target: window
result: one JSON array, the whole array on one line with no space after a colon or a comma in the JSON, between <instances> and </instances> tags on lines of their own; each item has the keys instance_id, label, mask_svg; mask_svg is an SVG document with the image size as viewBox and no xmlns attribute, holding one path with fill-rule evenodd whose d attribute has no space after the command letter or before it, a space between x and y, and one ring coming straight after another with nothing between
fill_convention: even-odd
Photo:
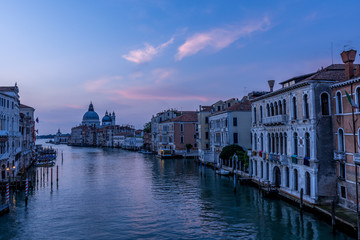
<instances>
[{"instance_id":1,"label":"window","mask_svg":"<svg viewBox=\"0 0 360 240\"><path fill-rule=\"evenodd\" d=\"M270 108L268 103L266 106L267 115L269 118L270 114Z\"/></svg>"},{"instance_id":2,"label":"window","mask_svg":"<svg viewBox=\"0 0 360 240\"><path fill-rule=\"evenodd\" d=\"M284 133L284 154L287 155L287 135L288 134Z\"/></svg>"},{"instance_id":3,"label":"window","mask_svg":"<svg viewBox=\"0 0 360 240\"><path fill-rule=\"evenodd\" d=\"M275 136L276 135L272 134L272 151L270 152L275 153Z\"/></svg>"},{"instance_id":4,"label":"window","mask_svg":"<svg viewBox=\"0 0 360 240\"><path fill-rule=\"evenodd\" d=\"M280 152L279 150L280 154L283 154L283 136L281 132L279 136L280 148Z\"/></svg>"},{"instance_id":5,"label":"window","mask_svg":"<svg viewBox=\"0 0 360 240\"><path fill-rule=\"evenodd\" d=\"M230 105L232 104L228 103L228 107L232 106Z\"/></svg>"},{"instance_id":6,"label":"window","mask_svg":"<svg viewBox=\"0 0 360 240\"><path fill-rule=\"evenodd\" d=\"M278 107L277 102L275 102L274 107L275 115L278 115Z\"/></svg>"},{"instance_id":7,"label":"window","mask_svg":"<svg viewBox=\"0 0 360 240\"><path fill-rule=\"evenodd\" d=\"M257 122L256 115L257 115L256 108L254 108L253 113L253 123L256 123Z\"/></svg>"},{"instance_id":8,"label":"window","mask_svg":"<svg viewBox=\"0 0 360 240\"><path fill-rule=\"evenodd\" d=\"M357 87L356 90L355 95L356 93L356 103L359 107L360 105L360 87ZM359 111L359 109L356 110Z\"/></svg>"},{"instance_id":9,"label":"window","mask_svg":"<svg viewBox=\"0 0 360 240\"><path fill-rule=\"evenodd\" d=\"M305 179L306 183L305 188L305 194L309 196L311 195L311 178L309 172L306 172L305 175Z\"/></svg>"},{"instance_id":10,"label":"window","mask_svg":"<svg viewBox=\"0 0 360 240\"><path fill-rule=\"evenodd\" d=\"M271 138L269 132L268 135L267 139L268 141L267 140L268 146L268 152L271 152Z\"/></svg>"},{"instance_id":11,"label":"window","mask_svg":"<svg viewBox=\"0 0 360 240\"><path fill-rule=\"evenodd\" d=\"M286 187L289 188L289 169L287 166L285 169L285 178L286 176L285 183Z\"/></svg>"},{"instance_id":12,"label":"window","mask_svg":"<svg viewBox=\"0 0 360 240\"><path fill-rule=\"evenodd\" d=\"M209 122L209 118L207 117L205 117L205 123L208 124Z\"/></svg>"},{"instance_id":13,"label":"window","mask_svg":"<svg viewBox=\"0 0 360 240\"><path fill-rule=\"evenodd\" d=\"M321 96L321 107L322 115L330 115L329 106L329 97L327 93L322 93Z\"/></svg>"},{"instance_id":14,"label":"window","mask_svg":"<svg viewBox=\"0 0 360 240\"><path fill-rule=\"evenodd\" d=\"M180 131L183 132L184 131L184 127L183 124L180 124Z\"/></svg>"},{"instance_id":15,"label":"window","mask_svg":"<svg viewBox=\"0 0 360 240\"><path fill-rule=\"evenodd\" d=\"M297 110L296 101L296 97L293 97L292 101L293 105L293 119L297 119Z\"/></svg>"},{"instance_id":16,"label":"window","mask_svg":"<svg viewBox=\"0 0 360 240\"><path fill-rule=\"evenodd\" d=\"M346 190L345 186L341 186L340 189L341 187L341 197L346 199Z\"/></svg>"},{"instance_id":17,"label":"window","mask_svg":"<svg viewBox=\"0 0 360 240\"><path fill-rule=\"evenodd\" d=\"M219 107L218 105L217 111L220 111L221 109L220 105Z\"/></svg>"},{"instance_id":18,"label":"window","mask_svg":"<svg viewBox=\"0 0 360 240\"><path fill-rule=\"evenodd\" d=\"M304 114L304 118L307 119L309 118L309 109L308 96L306 93L303 97L303 102Z\"/></svg>"},{"instance_id":19,"label":"window","mask_svg":"<svg viewBox=\"0 0 360 240\"><path fill-rule=\"evenodd\" d=\"M342 96L341 92L337 92L336 95L336 104L337 112L338 114L342 114L343 113L342 106Z\"/></svg>"},{"instance_id":20,"label":"window","mask_svg":"<svg viewBox=\"0 0 360 240\"><path fill-rule=\"evenodd\" d=\"M180 143L184 143L184 136L182 134L180 138Z\"/></svg>"},{"instance_id":21,"label":"window","mask_svg":"<svg viewBox=\"0 0 360 240\"><path fill-rule=\"evenodd\" d=\"M254 137L254 150L257 151L257 135L255 132Z\"/></svg>"},{"instance_id":22,"label":"window","mask_svg":"<svg viewBox=\"0 0 360 240\"><path fill-rule=\"evenodd\" d=\"M339 177L342 179L346 179L346 168L345 163L340 162L339 169L339 175L340 173Z\"/></svg>"},{"instance_id":23,"label":"window","mask_svg":"<svg viewBox=\"0 0 360 240\"><path fill-rule=\"evenodd\" d=\"M237 117L234 117L233 120L233 126L237 126Z\"/></svg>"},{"instance_id":24,"label":"window","mask_svg":"<svg viewBox=\"0 0 360 240\"><path fill-rule=\"evenodd\" d=\"M273 103L270 104L271 116L274 116L274 108Z\"/></svg>"},{"instance_id":25,"label":"window","mask_svg":"<svg viewBox=\"0 0 360 240\"><path fill-rule=\"evenodd\" d=\"M338 132L338 150L342 152L345 152L345 146L344 133L343 129L339 129Z\"/></svg>"},{"instance_id":26,"label":"window","mask_svg":"<svg viewBox=\"0 0 360 240\"><path fill-rule=\"evenodd\" d=\"M283 114L287 115L286 114L286 100L283 100Z\"/></svg>"},{"instance_id":27,"label":"window","mask_svg":"<svg viewBox=\"0 0 360 240\"><path fill-rule=\"evenodd\" d=\"M305 157L309 157L310 159L310 135L309 133L305 133Z\"/></svg>"},{"instance_id":28,"label":"window","mask_svg":"<svg viewBox=\"0 0 360 240\"><path fill-rule=\"evenodd\" d=\"M206 149L209 149L209 144L206 144Z\"/></svg>"},{"instance_id":29,"label":"window","mask_svg":"<svg viewBox=\"0 0 360 240\"><path fill-rule=\"evenodd\" d=\"M297 169L294 169L294 190L297 191L298 191L298 174Z\"/></svg>"},{"instance_id":30,"label":"window","mask_svg":"<svg viewBox=\"0 0 360 240\"><path fill-rule=\"evenodd\" d=\"M259 115L260 113L259 118L259 122L261 123L262 122L263 114L263 110L261 105L260 107L260 111Z\"/></svg>"},{"instance_id":31,"label":"window","mask_svg":"<svg viewBox=\"0 0 360 240\"><path fill-rule=\"evenodd\" d=\"M260 139L260 150L263 151L264 150L263 146L264 148L263 143L263 135L261 132Z\"/></svg>"},{"instance_id":32,"label":"window","mask_svg":"<svg viewBox=\"0 0 360 240\"><path fill-rule=\"evenodd\" d=\"M205 132L205 139L209 139L209 132Z\"/></svg>"},{"instance_id":33,"label":"window","mask_svg":"<svg viewBox=\"0 0 360 240\"><path fill-rule=\"evenodd\" d=\"M282 104L280 100L278 106L279 110L279 114L282 115L283 113L282 114L283 109L282 108Z\"/></svg>"},{"instance_id":34,"label":"window","mask_svg":"<svg viewBox=\"0 0 360 240\"><path fill-rule=\"evenodd\" d=\"M294 151L293 150L294 155L298 155L298 144L297 133L294 133L293 138L293 149Z\"/></svg>"},{"instance_id":35,"label":"window","mask_svg":"<svg viewBox=\"0 0 360 240\"><path fill-rule=\"evenodd\" d=\"M233 133L233 142L234 144L238 144L238 133Z\"/></svg>"}]
</instances>

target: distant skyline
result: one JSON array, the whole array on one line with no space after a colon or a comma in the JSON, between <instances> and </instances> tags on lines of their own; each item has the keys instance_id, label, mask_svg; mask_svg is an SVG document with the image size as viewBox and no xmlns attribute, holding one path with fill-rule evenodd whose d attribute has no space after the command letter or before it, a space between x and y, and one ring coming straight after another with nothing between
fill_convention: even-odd
<instances>
[{"instance_id":1,"label":"distant skyline","mask_svg":"<svg viewBox=\"0 0 360 240\"><path fill-rule=\"evenodd\" d=\"M107 110L116 113L117 124L131 124L140 129L156 113L171 108L182 110L197 110L200 106L235 97L240 98L254 90L268 90L267 80L275 79L275 89L279 88L278 83L291 77L315 71L332 63L342 63L340 53L351 48L359 51L355 63L360 63L360 36L358 15L356 11L360 6L358 1L227 1L142 1L138 0L78 1L20 1L0 1L0 85L11 86L17 82L20 90L20 102L36 108L35 115L41 121L37 125L40 134L54 134L60 128L63 133L69 133L72 127L79 125L91 101L101 120Z\"/></svg>"}]
</instances>

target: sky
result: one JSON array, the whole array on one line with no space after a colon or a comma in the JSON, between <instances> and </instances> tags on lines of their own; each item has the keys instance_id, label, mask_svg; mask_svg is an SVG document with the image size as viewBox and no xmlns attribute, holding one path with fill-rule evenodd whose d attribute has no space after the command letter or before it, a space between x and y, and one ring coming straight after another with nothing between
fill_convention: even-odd
<instances>
[{"instance_id":1,"label":"sky","mask_svg":"<svg viewBox=\"0 0 360 240\"><path fill-rule=\"evenodd\" d=\"M116 124L130 124L139 129L157 113L170 108L181 110L198 110L200 105L207 105L234 97L240 99L252 91L268 91L267 80L275 79L275 89L279 88L278 83L292 77L315 71L332 63L342 63L340 53L351 48L360 51L359 1L301 1L296 0L272 1L257 1L229 0L225 1L143 0L133 0L31 1L0 1L0 86L9 86L18 84L21 103L34 107L39 121L36 127L40 134L54 134L59 129L64 133L69 133L72 127L79 125L91 101L101 120L107 110L116 113ZM358 55L354 63L360 63Z\"/></svg>"}]
</instances>

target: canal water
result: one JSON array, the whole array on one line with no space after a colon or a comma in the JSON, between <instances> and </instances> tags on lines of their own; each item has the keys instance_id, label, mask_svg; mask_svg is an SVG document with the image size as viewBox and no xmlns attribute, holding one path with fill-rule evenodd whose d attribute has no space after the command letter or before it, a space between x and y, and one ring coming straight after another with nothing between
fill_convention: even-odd
<instances>
[{"instance_id":1,"label":"canal water","mask_svg":"<svg viewBox=\"0 0 360 240\"><path fill-rule=\"evenodd\" d=\"M215 176L212 169L206 169L206 178L200 175L199 166L191 160L161 160L154 157L117 149L83 148L56 145L59 152L57 163L59 170L59 182L56 184L56 167L54 167L54 183L51 187L51 175L45 171L45 178L39 180L29 196L28 206L25 206L23 191L13 194L11 198L11 212L0 218L0 239L7 239L293 239L352 239L345 234L338 232L334 235L330 225L317 219L313 214L305 213L301 217L298 209L282 201L262 198L257 189L243 185L238 185L236 195L233 194L233 178ZM63 162L61 157L63 151Z\"/></svg>"}]
</instances>

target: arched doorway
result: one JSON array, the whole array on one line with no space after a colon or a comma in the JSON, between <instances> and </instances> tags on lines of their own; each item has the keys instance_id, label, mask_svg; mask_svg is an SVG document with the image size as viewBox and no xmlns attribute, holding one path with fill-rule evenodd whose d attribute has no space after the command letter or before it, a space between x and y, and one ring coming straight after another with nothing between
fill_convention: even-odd
<instances>
[{"instance_id":1,"label":"arched doorway","mask_svg":"<svg viewBox=\"0 0 360 240\"><path fill-rule=\"evenodd\" d=\"M274 173L274 182L276 187L280 187L281 183L281 173L279 167L275 166L273 171Z\"/></svg>"}]
</instances>

